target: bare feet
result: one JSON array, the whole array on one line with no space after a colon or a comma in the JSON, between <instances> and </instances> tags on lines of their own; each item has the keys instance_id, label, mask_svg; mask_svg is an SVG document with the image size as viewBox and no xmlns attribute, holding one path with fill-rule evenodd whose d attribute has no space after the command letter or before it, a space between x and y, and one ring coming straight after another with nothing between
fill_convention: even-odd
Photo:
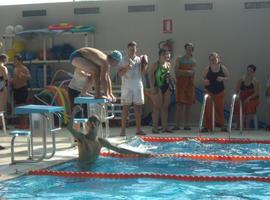
<instances>
[{"instance_id":1,"label":"bare feet","mask_svg":"<svg viewBox=\"0 0 270 200\"><path fill-rule=\"evenodd\" d=\"M110 94L111 101L114 103L115 103L117 99L116 98L113 94Z\"/></svg>"}]
</instances>

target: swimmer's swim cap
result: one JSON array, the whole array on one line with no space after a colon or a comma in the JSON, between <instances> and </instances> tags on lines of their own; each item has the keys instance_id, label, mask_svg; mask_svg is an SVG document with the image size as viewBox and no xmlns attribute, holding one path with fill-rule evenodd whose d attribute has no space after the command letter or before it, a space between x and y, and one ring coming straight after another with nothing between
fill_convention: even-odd
<instances>
[{"instance_id":1,"label":"swimmer's swim cap","mask_svg":"<svg viewBox=\"0 0 270 200\"><path fill-rule=\"evenodd\" d=\"M120 51L116 50L114 50L110 55L112 58L113 59L118 62L121 62L122 60L122 55Z\"/></svg>"}]
</instances>

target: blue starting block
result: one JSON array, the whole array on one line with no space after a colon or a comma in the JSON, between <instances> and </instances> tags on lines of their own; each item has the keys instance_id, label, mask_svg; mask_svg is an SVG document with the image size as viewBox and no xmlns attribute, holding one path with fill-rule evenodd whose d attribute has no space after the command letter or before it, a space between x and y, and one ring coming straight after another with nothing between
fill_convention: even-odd
<instances>
[{"instance_id":1,"label":"blue starting block","mask_svg":"<svg viewBox=\"0 0 270 200\"><path fill-rule=\"evenodd\" d=\"M44 159L49 159L53 157L56 151L55 132L61 130L61 117L60 112L63 112L63 107L59 106L37 105L26 105L22 106L15 107L15 114L27 114L29 115L31 131L25 130L19 130L11 131L10 134L12 137L11 146L11 160L12 164L17 163L30 163L42 161ZM14 159L14 144L16 136L27 136L28 140L28 154L29 158L28 160L16 161ZM42 155L35 159L34 156L34 147L33 135L37 135L38 133L42 133ZM52 141L51 142L52 150L49 155L47 151L47 136L51 137ZM54 122L54 117L58 117L58 127L55 127Z\"/></svg>"},{"instance_id":2,"label":"blue starting block","mask_svg":"<svg viewBox=\"0 0 270 200\"><path fill-rule=\"evenodd\" d=\"M89 117L94 114L95 114L100 118L101 122L99 127L101 135L101 137L109 137L109 119L115 118L114 117L113 113L114 111L114 106L111 102L110 100L103 98L85 97L77 97L74 99L74 103L77 104L86 104L87 106L87 111L88 117ZM108 111L107 107L110 106L111 106L112 110L112 115L110 116L108 116ZM105 134L104 136L102 125L102 123L105 123L105 127L106 129ZM79 120L76 121L79 123ZM76 123L75 121L74 119L74 123ZM84 122L81 123L85 123L85 120ZM81 119L84 120L84 118Z\"/></svg>"}]
</instances>

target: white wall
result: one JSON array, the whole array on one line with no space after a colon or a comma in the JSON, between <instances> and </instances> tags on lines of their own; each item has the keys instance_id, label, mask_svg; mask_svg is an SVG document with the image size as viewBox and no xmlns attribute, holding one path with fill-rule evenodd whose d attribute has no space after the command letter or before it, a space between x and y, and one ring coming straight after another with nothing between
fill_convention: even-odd
<instances>
[{"instance_id":1,"label":"white wall","mask_svg":"<svg viewBox=\"0 0 270 200\"><path fill-rule=\"evenodd\" d=\"M4 33L5 26L10 25L22 24L26 29L43 28L51 24L66 22L71 22L75 24L87 25L90 24L96 26L96 47L102 49L124 49L130 40L135 40L139 43L140 52L149 54L152 62L157 59L158 43L163 40L172 38L174 42L174 57L183 53L183 45L187 42L193 42L195 46L194 56L198 62L197 73L197 84L200 85L201 73L203 68L208 65L208 56L210 52L215 51L219 53L223 63L227 66L231 73L231 78L227 85L228 91L228 103L229 101L229 96L233 93L236 81L245 71L247 65L252 63L257 66L257 76L261 84L261 104L259 108L259 118L265 121L266 117L266 105L264 96L265 84L266 80L270 76L268 56L270 44L268 38L270 34L269 17L270 19L270 9L244 9L244 0L209 0L208 2L213 2L213 10L197 11L184 11L184 4L188 3L207 2L201 0L133 0L121 0L117 1L64 3L11 6L0 7L0 32ZM148 5L151 4L156 5L156 12L134 13L128 13L128 5ZM73 15L73 8L78 7L95 7L100 6L100 14L90 15ZM22 10L30 10L33 9L47 9L47 17L22 17ZM162 34L162 21L164 17L173 19L173 34ZM194 122L198 120L198 113L200 106L196 105L193 114Z\"/></svg>"}]
</instances>

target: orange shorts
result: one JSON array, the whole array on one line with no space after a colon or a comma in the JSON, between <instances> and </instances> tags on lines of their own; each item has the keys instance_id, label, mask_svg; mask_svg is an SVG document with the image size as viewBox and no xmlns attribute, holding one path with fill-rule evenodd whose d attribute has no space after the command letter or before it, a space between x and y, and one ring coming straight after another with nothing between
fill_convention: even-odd
<instances>
[{"instance_id":1,"label":"orange shorts","mask_svg":"<svg viewBox=\"0 0 270 200\"><path fill-rule=\"evenodd\" d=\"M176 81L176 102L179 103L190 105L194 104L195 102L195 89L194 78L192 77L178 77Z\"/></svg>"},{"instance_id":2,"label":"orange shorts","mask_svg":"<svg viewBox=\"0 0 270 200\"><path fill-rule=\"evenodd\" d=\"M243 105L243 114L246 115L251 115L256 114L256 111L259 104L259 98L255 98L253 99L252 99L244 104ZM239 115L240 111L240 105L238 100L235 105L235 109L234 107L235 112L233 112L237 115Z\"/></svg>"}]
</instances>

